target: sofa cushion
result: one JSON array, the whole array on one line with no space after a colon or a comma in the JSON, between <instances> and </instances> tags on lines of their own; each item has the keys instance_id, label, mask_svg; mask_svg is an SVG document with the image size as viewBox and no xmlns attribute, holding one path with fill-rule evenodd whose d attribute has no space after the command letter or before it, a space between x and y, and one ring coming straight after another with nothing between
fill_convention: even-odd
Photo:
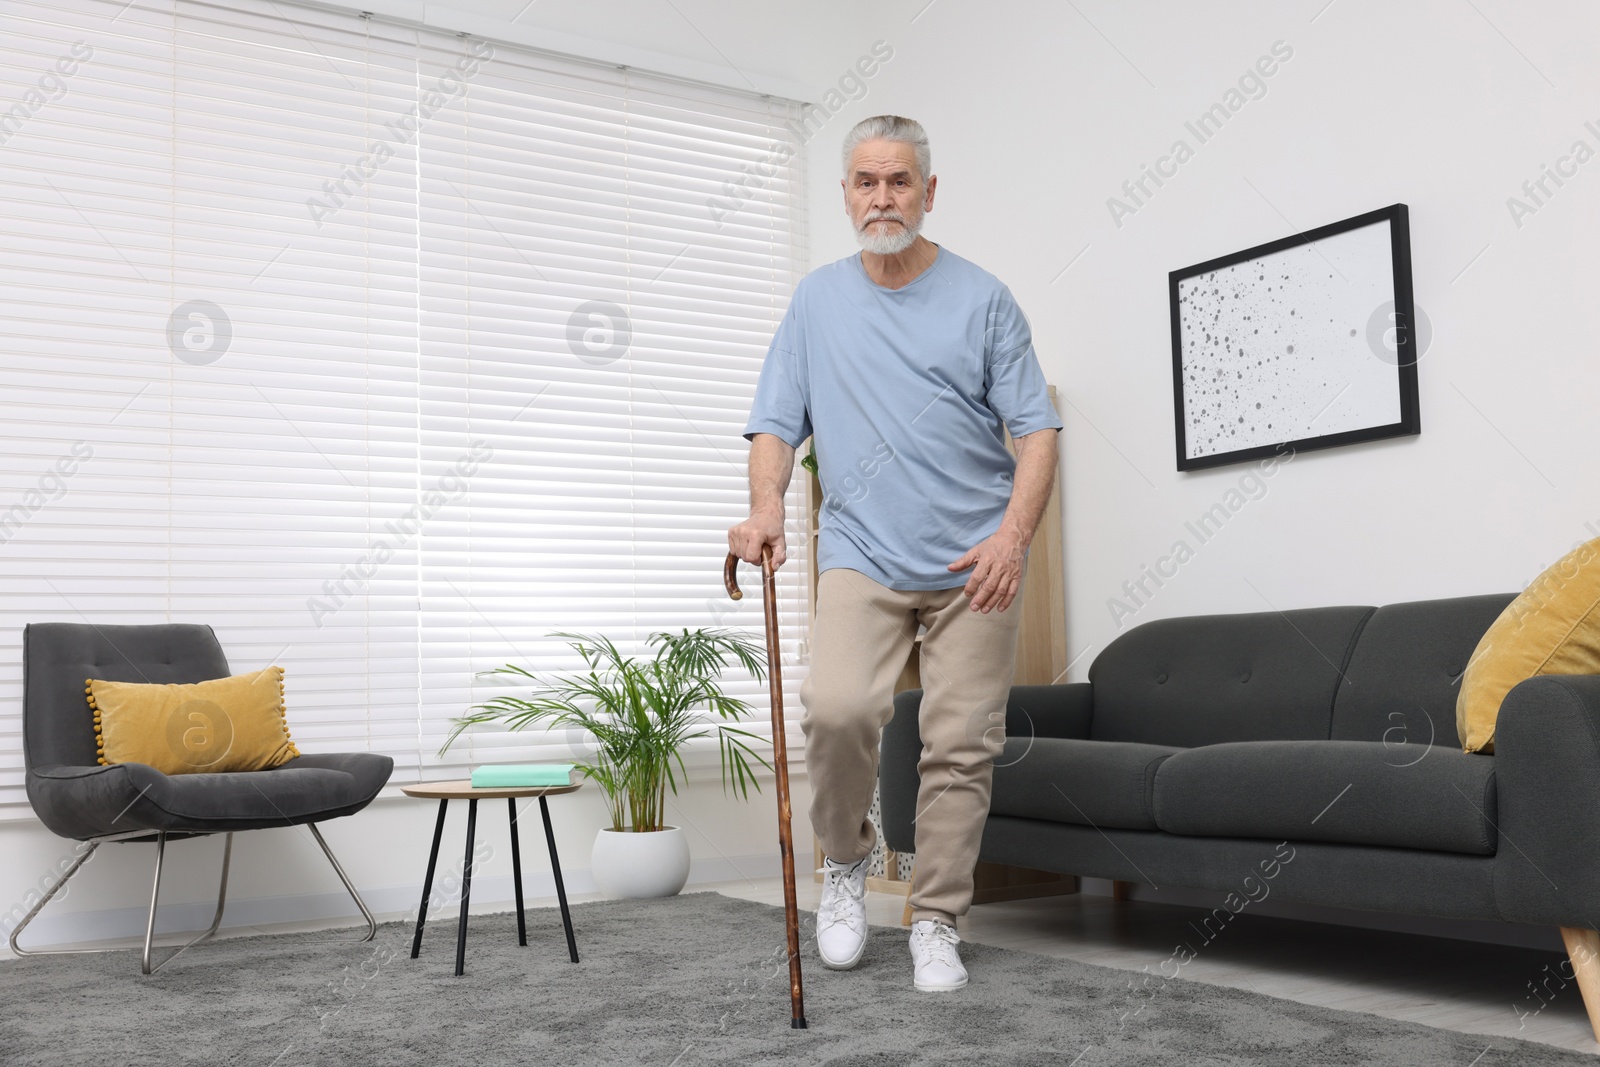
<instances>
[{"instance_id":1,"label":"sofa cushion","mask_svg":"<svg viewBox=\"0 0 1600 1067\"><path fill-rule=\"evenodd\" d=\"M1336 687L1362 625L1375 609L1368 607L1331 607L1288 611L1173 618L1142 624L1115 639L1097 656L1088 674L1093 687L1092 739L1187 747L1227 742L1276 739L1328 739Z\"/></svg>"},{"instance_id":2,"label":"sofa cushion","mask_svg":"<svg viewBox=\"0 0 1600 1067\"><path fill-rule=\"evenodd\" d=\"M1466 667L1456 710L1457 729L1466 752L1493 751L1495 727L1501 703L1515 685L1532 677L1549 674L1600 674L1600 537L1575 548L1539 576L1509 604L1484 635Z\"/></svg>"},{"instance_id":3,"label":"sofa cushion","mask_svg":"<svg viewBox=\"0 0 1600 1067\"><path fill-rule=\"evenodd\" d=\"M1456 731L1456 707L1461 678L1479 641L1514 596L1508 593L1395 604L1378 608L1360 634L1333 706L1332 739L1430 744L1460 747Z\"/></svg>"},{"instance_id":4,"label":"sofa cushion","mask_svg":"<svg viewBox=\"0 0 1600 1067\"><path fill-rule=\"evenodd\" d=\"M166 775L145 764L123 763L90 767L47 766L29 770L27 795L47 827L62 836L83 839L106 834L146 829L183 833L210 833L286 826L351 814L364 808L386 784L393 770L393 758L373 753L319 753L300 755L275 768L260 771Z\"/></svg>"},{"instance_id":5,"label":"sofa cushion","mask_svg":"<svg viewBox=\"0 0 1600 1067\"><path fill-rule=\"evenodd\" d=\"M1150 798L1158 766L1181 749L1146 744L1037 737L1010 737L995 764L990 812L997 814L1100 827L1157 830Z\"/></svg>"},{"instance_id":6,"label":"sofa cushion","mask_svg":"<svg viewBox=\"0 0 1600 1067\"><path fill-rule=\"evenodd\" d=\"M1153 805L1159 829L1178 834L1391 846L1478 855L1493 855L1497 847L1494 758L1440 746L1400 745L1352 741L1267 741L1213 745L1179 752L1162 762L1156 775Z\"/></svg>"},{"instance_id":7,"label":"sofa cushion","mask_svg":"<svg viewBox=\"0 0 1600 1067\"><path fill-rule=\"evenodd\" d=\"M254 771L273 768L300 754L288 731L283 667L273 666L248 674L187 684L152 684L86 679L86 696L93 715L101 765L137 761L169 775L206 772L220 773Z\"/></svg>"}]
</instances>

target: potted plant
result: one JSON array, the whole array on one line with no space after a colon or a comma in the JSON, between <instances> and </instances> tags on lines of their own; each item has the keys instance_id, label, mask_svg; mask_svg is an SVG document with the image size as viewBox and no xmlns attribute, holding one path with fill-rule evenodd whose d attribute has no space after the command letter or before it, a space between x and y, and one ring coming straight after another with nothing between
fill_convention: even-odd
<instances>
[{"instance_id":1,"label":"potted plant","mask_svg":"<svg viewBox=\"0 0 1600 1067\"><path fill-rule=\"evenodd\" d=\"M766 677L763 649L747 635L730 629L685 629L679 633L655 632L647 639L654 655L627 657L608 637L556 632L586 663L584 672L542 675L513 663L482 674L516 676L535 685L528 698L503 694L473 708L470 714L453 720L456 726L439 751L441 756L463 731L477 724L496 723L511 731L537 726L579 729L595 739L594 759L574 764L584 776L598 783L607 799L613 825L598 832L592 855L592 872L605 896L637 898L674 895L683 888L689 873L689 847L681 828L663 824L666 788L678 791L677 771L686 774L680 750L688 741L717 732L724 792L730 784L746 799L751 784L760 790L749 760L771 769L771 764L750 746L762 739L725 721L741 719L750 705L721 691L722 672L734 663L759 679Z\"/></svg>"}]
</instances>

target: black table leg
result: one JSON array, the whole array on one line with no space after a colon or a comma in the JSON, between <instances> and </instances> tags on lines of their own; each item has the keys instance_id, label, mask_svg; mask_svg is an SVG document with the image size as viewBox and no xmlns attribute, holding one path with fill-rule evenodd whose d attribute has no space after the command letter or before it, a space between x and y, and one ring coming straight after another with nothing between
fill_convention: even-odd
<instances>
[{"instance_id":1,"label":"black table leg","mask_svg":"<svg viewBox=\"0 0 1600 1067\"><path fill-rule=\"evenodd\" d=\"M468 912L473 861L477 799L469 799L469 804L466 837L466 844L458 934L455 975L462 976L464 972L464 957L468 920Z\"/></svg>"},{"instance_id":2,"label":"black table leg","mask_svg":"<svg viewBox=\"0 0 1600 1067\"><path fill-rule=\"evenodd\" d=\"M571 962L578 963L579 959L555 842L546 797L540 794L539 800L552 868L570 955Z\"/></svg>"},{"instance_id":3,"label":"black table leg","mask_svg":"<svg viewBox=\"0 0 1600 1067\"><path fill-rule=\"evenodd\" d=\"M411 956L415 960L418 956L436 868L436 864L445 823L448 800L441 798L419 909Z\"/></svg>"},{"instance_id":4,"label":"black table leg","mask_svg":"<svg viewBox=\"0 0 1600 1067\"><path fill-rule=\"evenodd\" d=\"M521 871L516 799L508 798L510 817L510 834L518 928L519 946L527 946L522 877Z\"/></svg>"}]
</instances>

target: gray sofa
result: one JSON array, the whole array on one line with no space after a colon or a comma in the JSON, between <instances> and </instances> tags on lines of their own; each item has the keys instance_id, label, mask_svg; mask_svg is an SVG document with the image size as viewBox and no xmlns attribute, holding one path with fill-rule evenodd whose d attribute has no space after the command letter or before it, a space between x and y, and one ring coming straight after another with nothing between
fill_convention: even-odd
<instances>
[{"instance_id":1,"label":"gray sofa","mask_svg":"<svg viewBox=\"0 0 1600 1067\"><path fill-rule=\"evenodd\" d=\"M1600 918L1600 676L1539 677L1519 684L1501 706L1495 755L1462 754L1454 724L1459 678L1480 637L1513 597L1505 594L1367 607L1340 607L1158 620L1131 628L1099 652L1086 683L1014 687L1007 713L1005 751L995 762L993 798L980 852L983 860L1079 875L1243 894L1247 876L1260 881L1278 842L1290 842L1293 859L1273 868L1272 897L1355 909L1554 925L1591 938ZM882 741L880 779L884 838L891 849L912 852L920 748L917 721L921 690L901 693Z\"/></svg>"}]
</instances>

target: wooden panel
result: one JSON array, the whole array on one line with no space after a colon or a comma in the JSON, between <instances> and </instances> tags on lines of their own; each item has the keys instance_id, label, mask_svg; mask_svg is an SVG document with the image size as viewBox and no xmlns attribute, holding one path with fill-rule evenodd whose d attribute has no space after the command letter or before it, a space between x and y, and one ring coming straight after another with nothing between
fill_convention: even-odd
<instances>
[{"instance_id":1,"label":"wooden panel","mask_svg":"<svg viewBox=\"0 0 1600 1067\"><path fill-rule=\"evenodd\" d=\"M1042 871L983 861L978 861L974 873L974 904L980 904L1078 892L1078 878L1073 875Z\"/></svg>"},{"instance_id":2,"label":"wooden panel","mask_svg":"<svg viewBox=\"0 0 1600 1067\"><path fill-rule=\"evenodd\" d=\"M800 466L800 461L810 449L811 440L807 439L796 453L795 471L805 479L807 502L806 524L807 540L808 593L809 621L814 624L817 596L817 585L819 576L816 564L816 548L823 494L817 476Z\"/></svg>"},{"instance_id":3,"label":"wooden panel","mask_svg":"<svg viewBox=\"0 0 1600 1067\"><path fill-rule=\"evenodd\" d=\"M1022 618L1019 624L1018 651L1014 684L1049 684L1061 680L1067 669L1068 661L1065 608L1062 515L1059 473L1029 551L1021 600ZM1049 391L1052 406L1058 407L1056 388L1052 386ZM1015 450L1008 435L1007 444Z\"/></svg>"}]
</instances>

